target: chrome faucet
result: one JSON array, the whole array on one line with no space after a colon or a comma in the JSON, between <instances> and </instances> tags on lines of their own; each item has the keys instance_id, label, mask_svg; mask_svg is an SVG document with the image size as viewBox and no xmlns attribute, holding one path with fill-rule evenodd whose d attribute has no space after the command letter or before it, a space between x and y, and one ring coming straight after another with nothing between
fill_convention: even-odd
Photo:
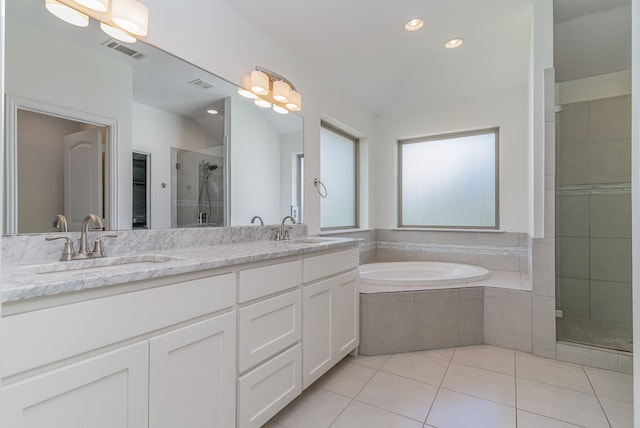
<instances>
[{"instance_id":1,"label":"chrome faucet","mask_svg":"<svg viewBox=\"0 0 640 428\"><path fill-rule=\"evenodd\" d=\"M263 219L259 216L255 216L250 220L251 224L254 224L255 220L259 220L260 221L260 225L263 226L264 224Z\"/></svg>"},{"instance_id":2,"label":"chrome faucet","mask_svg":"<svg viewBox=\"0 0 640 428\"><path fill-rule=\"evenodd\" d=\"M94 214L88 214L84 219L82 224L80 240L79 241L79 248L74 258L78 259L83 258L91 257L91 252L87 248L87 235L89 222L91 221L92 223L93 230L102 230L103 226L99 217Z\"/></svg>"},{"instance_id":3,"label":"chrome faucet","mask_svg":"<svg viewBox=\"0 0 640 428\"><path fill-rule=\"evenodd\" d=\"M276 235L275 241L288 240L289 236L288 231L285 225L286 220L289 219L291 220L292 224L296 224L295 219L291 216L287 216L283 218L280 229L279 230L276 234Z\"/></svg>"},{"instance_id":4,"label":"chrome faucet","mask_svg":"<svg viewBox=\"0 0 640 428\"><path fill-rule=\"evenodd\" d=\"M67 224L66 217L62 214L57 214L54 219L53 224L53 228L58 228L60 232L67 232Z\"/></svg>"}]
</instances>

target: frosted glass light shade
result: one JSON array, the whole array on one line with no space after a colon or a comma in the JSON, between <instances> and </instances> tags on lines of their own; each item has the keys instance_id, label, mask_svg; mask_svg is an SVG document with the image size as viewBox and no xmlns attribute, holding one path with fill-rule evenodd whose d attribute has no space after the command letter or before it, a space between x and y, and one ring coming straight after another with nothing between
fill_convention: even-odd
<instances>
[{"instance_id":1,"label":"frosted glass light shade","mask_svg":"<svg viewBox=\"0 0 640 428\"><path fill-rule=\"evenodd\" d=\"M73 0L77 3L87 8L100 12L106 12L108 9L108 0Z\"/></svg>"},{"instance_id":2,"label":"frosted glass light shade","mask_svg":"<svg viewBox=\"0 0 640 428\"><path fill-rule=\"evenodd\" d=\"M269 79L268 75L258 70L251 71L251 89L255 94L262 95L267 95L269 92Z\"/></svg>"},{"instance_id":3,"label":"frosted glass light shade","mask_svg":"<svg viewBox=\"0 0 640 428\"><path fill-rule=\"evenodd\" d=\"M301 109L301 95L300 93L295 91L291 91L289 95L289 100L286 104L287 109L294 112L302 110Z\"/></svg>"},{"instance_id":4,"label":"frosted glass light shade","mask_svg":"<svg viewBox=\"0 0 640 428\"><path fill-rule=\"evenodd\" d=\"M272 105L272 103L266 100L260 98L256 98L254 101L254 104L262 108L270 108Z\"/></svg>"},{"instance_id":5,"label":"frosted glass light shade","mask_svg":"<svg viewBox=\"0 0 640 428\"><path fill-rule=\"evenodd\" d=\"M281 114L288 114L288 110L285 108L276 104L273 104L273 107L272 107L275 112Z\"/></svg>"},{"instance_id":6,"label":"frosted glass light shade","mask_svg":"<svg viewBox=\"0 0 640 428\"><path fill-rule=\"evenodd\" d=\"M118 28L113 27L108 25L104 23L100 23L100 27L102 31L111 37L120 41L127 43L136 43L136 38Z\"/></svg>"},{"instance_id":7,"label":"frosted glass light shade","mask_svg":"<svg viewBox=\"0 0 640 428\"><path fill-rule=\"evenodd\" d=\"M257 97L257 95L250 91L245 89L240 88L238 91L238 94L246 98L252 99L256 99Z\"/></svg>"},{"instance_id":8,"label":"frosted glass light shade","mask_svg":"<svg viewBox=\"0 0 640 428\"><path fill-rule=\"evenodd\" d=\"M113 22L119 27L129 33L141 36L146 36L148 33L148 21L149 13L147 8L139 2L135 0L112 0L111 13Z\"/></svg>"},{"instance_id":9,"label":"frosted glass light shade","mask_svg":"<svg viewBox=\"0 0 640 428\"><path fill-rule=\"evenodd\" d=\"M47 10L55 16L64 21L75 26L84 27L88 26L89 22L89 17L86 15L78 11L55 0L45 0L45 6Z\"/></svg>"},{"instance_id":10,"label":"frosted glass light shade","mask_svg":"<svg viewBox=\"0 0 640 428\"><path fill-rule=\"evenodd\" d=\"M273 97L276 101L280 102L285 103L289 101L289 94L291 91L291 87L286 82L282 81L273 81Z\"/></svg>"}]
</instances>

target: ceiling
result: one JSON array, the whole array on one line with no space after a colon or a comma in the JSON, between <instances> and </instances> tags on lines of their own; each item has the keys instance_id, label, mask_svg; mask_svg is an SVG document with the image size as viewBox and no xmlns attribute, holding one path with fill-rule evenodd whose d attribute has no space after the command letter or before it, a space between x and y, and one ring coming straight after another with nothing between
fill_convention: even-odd
<instances>
[{"instance_id":1,"label":"ceiling","mask_svg":"<svg viewBox=\"0 0 640 428\"><path fill-rule=\"evenodd\" d=\"M374 114L380 114L391 108L412 109L433 105L446 105L452 98L457 101L525 87L528 76L530 27L533 0L448 0L438 2L419 0L326 0L322 1L300 0L294 2L254 0L222 0L287 48L303 62L311 66L321 78ZM630 0L554 0L555 22L563 22L596 12L630 4ZM426 24L421 30L411 33L403 29L404 22L413 17L422 17ZM446 50L442 43L453 37L462 37L466 40L462 47L454 50ZM295 81L296 76L286 76Z\"/></svg>"}]
</instances>

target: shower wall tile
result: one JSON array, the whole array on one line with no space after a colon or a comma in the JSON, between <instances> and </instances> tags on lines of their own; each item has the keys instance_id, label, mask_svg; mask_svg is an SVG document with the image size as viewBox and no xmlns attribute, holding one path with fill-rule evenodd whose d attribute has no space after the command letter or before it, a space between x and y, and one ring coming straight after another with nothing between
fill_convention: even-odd
<instances>
[{"instance_id":1,"label":"shower wall tile","mask_svg":"<svg viewBox=\"0 0 640 428\"><path fill-rule=\"evenodd\" d=\"M534 295L551 296L555 296L555 281L556 277L555 266L555 239L534 239L532 248L533 256L532 288Z\"/></svg>"},{"instance_id":2,"label":"shower wall tile","mask_svg":"<svg viewBox=\"0 0 640 428\"><path fill-rule=\"evenodd\" d=\"M545 136L544 134L545 142L545 175L554 175L556 168L556 149L555 151L556 143L555 139L556 131L556 125L555 121L549 121L545 123Z\"/></svg>"},{"instance_id":3,"label":"shower wall tile","mask_svg":"<svg viewBox=\"0 0 640 428\"><path fill-rule=\"evenodd\" d=\"M626 354L620 353L619 356L619 372L627 374L633 374L633 357L631 353Z\"/></svg>"},{"instance_id":4,"label":"shower wall tile","mask_svg":"<svg viewBox=\"0 0 640 428\"><path fill-rule=\"evenodd\" d=\"M590 233L591 237L625 238L631 238L631 194L603 194L599 195L592 195L590 199Z\"/></svg>"},{"instance_id":5,"label":"shower wall tile","mask_svg":"<svg viewBox=\"0 0 640 428\"><path fill-rule=\"evenodd\" d=\"M589 195L558 195L558 205L559 219L557 231L557 236L568 237L589 237Z\"/></svg>"},{"instance_id":6,"label":"shower wall tile","mask_svg":"<svg viewBox=\"0 0 640 428\"><path fill-rule=\"evenodd\" d=\"M590 156L587 147L588 143L584 142L580 143L567 143L559 145L558 154L558 168L557 181L559 185L570 184L580 184L588 182L588 172Z\"/></svg>"},{"instance_id":7,"label":"shower wall tile","mask_svg":"<svg viewBox=\"0 0 640 428\"><path fill-rule=\"evenodd\" d=\"M559 277L565 277L589 279L589 238L565 237L557 238L558 245L557 249L559 257Z\"/></svg>"},{"instance_id":8,"label":"shower wall tile","mask_svg":"<svg viewBox=\"0 0 640 428\"><path fill-rule=\"evenodd\" d=\"M631 254L631 239L621 238L591 238L589 245L591 249L590 258L590 268L591 278L596 280L626 282L631 282L632 261Z\"/></svg>"},{"instance_id":9,"label":"shower wall tile","mask_svg":"<svg viewBox=\"0 0 640 428\"><path fill-rule=\"evenodd\" d=\"M611 282L591 280L590 284L591 304L591 319L597 321L607 322L631 325L632 321L632 290L631 283Z\"/></svg>"},{"instance_id":10,"label":"shower wall tile","mask_svg":"<svg viewBox=\"0 0 640 428\"><path fill-rule=\"evenodd\" d=\"M590 296L589 279L562 278L562 277L558 279L559 289L559 298L564 317L570 319L589 319L590 315Z\"/></svg>"},{"instance_id":11,"label":"shower wall tile","mask_svg":"<svg viewBox=\"0 0 640 428\"><path fill-rule=\"evenodd\" d=\"M631 95L618 96L589 101L589 132L591 140L605 140L631 137Z\"/></svg>"},{"instance_id":12,"label":"shower wall tile","mask_svg":"<svg viewBox=\"0 0 640 428\"><path fill-rule=\"evenodd\" d=\"M562 110L559 114L558 122L559 122L559 144L587 141L588 137L589 127L589 107L588 102L580 102L576 103L566 104L562 106Z\"/></svg>"},{"instance_id":13,"label":"shower wall tile","mask_svg":"<svg viewBox=\"0 0 640 428\"><path fill-rule=\"evenodd\" d=\"M564 361L599 368L607 370L618 371L619 367L619 360L618 353L614 351L602 350L591 348L587 348L576 345L562 343L558 343L556 348L557 350L557 360Z\"/></svg>"},{"instance_id":14,"label":"shower wall tile","mask_svg":"<svg viewBox=\"0 0 640 428\"><path fill-rule=\"evenodd\" d=\"M604 142L591 142L586 146L588 160L587 169L583 173L583 179L582 183L610 183L629 182L631 178L631 140L628 138L625 139L611 140Z\"/></svg>"}]
</instances>

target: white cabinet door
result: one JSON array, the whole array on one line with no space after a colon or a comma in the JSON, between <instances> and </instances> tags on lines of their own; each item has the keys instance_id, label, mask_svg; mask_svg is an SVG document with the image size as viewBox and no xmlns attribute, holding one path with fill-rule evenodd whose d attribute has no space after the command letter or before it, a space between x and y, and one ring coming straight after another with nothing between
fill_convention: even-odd
<instances>
[{"instance_id":1,"label":"white cabinet door","mask_svg":"<svg viewBox=\"0 0 640 428\"><path fill-rule=\"evenodd\" d=\"M2 406L0 410L0 426L15 428L121 428L147 427L148 420L148 342L145 341L56 369L3 388L0 399Z\"/></svg>"},{"instance_id":2,"label":"white cabinet door","mask_svg":"<svg viewBox=\"0 0 640 428\"><path fill-rule=\"evenodd\" d=\"M317 283L303 288L303 389L310 385L358 345L358 314L357 271L352 271Z\"/></svg>"},{"instance_id":3,"label":"white cabinet door","mask_svg":"<svg viewBox=\"0 0 640 428\"><path fill-rule=\"evenodd\" d=\"M200 427L217 428L226 428L235 426L235 408L236 404L235 379L235 349L236 345L235 312L230 312L150 339L150 349L149 424L150 428Z\"/></svg>"}]
</instances>

